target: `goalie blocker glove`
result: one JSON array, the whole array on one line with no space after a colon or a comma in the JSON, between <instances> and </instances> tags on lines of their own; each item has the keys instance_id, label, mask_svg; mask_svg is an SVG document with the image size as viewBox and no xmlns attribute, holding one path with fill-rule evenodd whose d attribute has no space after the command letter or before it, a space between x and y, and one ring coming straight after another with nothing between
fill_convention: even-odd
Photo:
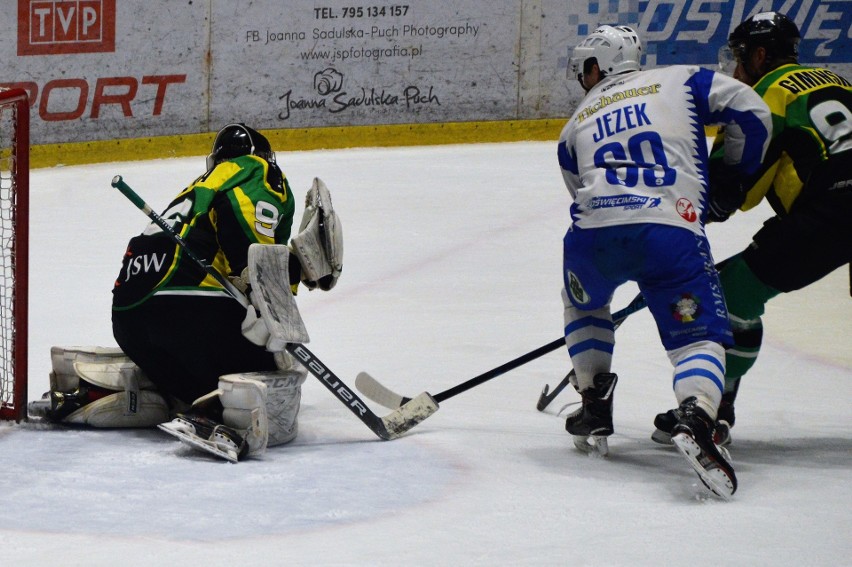
<instances>
[{"instance_id":1,"label":"goalie blocker glove","mask_svg":"<svg viewBox=\"0 0 852 567\"><path fill-rule=\"evenodd\" d=\"M301 266L301 280L311 291L317 287L325 291L333 289L342 271L343 245L342 225L339 218L333 208L330 194L325 184L319 178L315 178L311 187L306 196L306 203L299 234L291 240L291 247Z\"/></svg>"}]
</instances>

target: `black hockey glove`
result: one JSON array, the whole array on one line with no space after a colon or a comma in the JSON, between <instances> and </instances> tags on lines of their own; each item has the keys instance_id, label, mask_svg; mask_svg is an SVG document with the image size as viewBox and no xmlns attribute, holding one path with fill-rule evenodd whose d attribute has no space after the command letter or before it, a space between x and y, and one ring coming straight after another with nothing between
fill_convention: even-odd
<instances>
[{"instance_id":1,"label":"black hockey glove","mask_svg":"<svg viewBox=\"0 0 852 567\"><path fill-rule=\"evenodd\" d=\"M744 182L744 177L734 166L726 165L720 159L710 163L710 172L709 195L707 222L724 222L744 203L748 192L748 187Z\"/></svg>"}]
</instances>

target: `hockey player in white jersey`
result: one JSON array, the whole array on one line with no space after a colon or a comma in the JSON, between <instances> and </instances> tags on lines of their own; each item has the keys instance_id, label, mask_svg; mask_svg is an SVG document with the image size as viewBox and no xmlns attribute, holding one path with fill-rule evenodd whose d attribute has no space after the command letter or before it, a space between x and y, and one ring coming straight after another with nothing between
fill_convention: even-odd
<instances>
[{"instance_id":1,"label":"hockey player in white jersey","mask_svg":"<svg viewBox=\"0 0 852 567\"><path fill-rule=\"evenodd\" d=\"M726 307L704 227L708 209L713 207L713 184L727 184L758 169L768 143L771 125L769 110L758 95L734 79L696 66L676 66L640 71L641 41L634 30L626 26L600 26L574 49L569 68L587 93L562 131L558 148L558 159L567 188L574 200L570 210L572 222L564 238L563 291L566 342L576 373L582 407L567 417L566 428L580 450L608 454L607 437L613 433L612 406L617 376L611 370L614 334L610 305L615 289L627 281L636 281L654 317L661 340L673 366L673 388L682 416L673 432L673 440L705 484L719 497L728 498L738 488L735 473L728 459L713 442L712 429L724 387L725 363L724 345L732 340ZM724 164L716 171L708 173L708 152L704 126L724 124L727 137Z\"/></svg>"}]
</instances>

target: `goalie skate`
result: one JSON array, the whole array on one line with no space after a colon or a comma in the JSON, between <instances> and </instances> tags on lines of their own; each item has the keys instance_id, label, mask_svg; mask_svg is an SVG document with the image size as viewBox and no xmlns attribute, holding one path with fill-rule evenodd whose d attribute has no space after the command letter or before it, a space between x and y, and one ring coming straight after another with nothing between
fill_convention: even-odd
<instances>
[{"instance_id":1,"label":"goalie skate","mask_svg":"<svg viewBox=\"0 0 852 567\"><path fill-rule=\"evenodd\" d=\"M248 446L242 436L233 429L203 417L184 414L178 414L176 418L170 422L159 424L158 428L180 440L184 444L194 449L202 451L231 462L236 463L248 453Z\"/></svg>"},{"instance_id":2,"label":"goalie skate","mask_svg":"<svg viewBox=\"0 0 852 567\"><path fill-rule=\"evenodd\" d=\"M40 400L30 401L27 406L28 416L30 418L37 418L46 419L48 418L48 414L52 408L52 404L49 397L49 393L45 393Z\"/></svg>"}]
</instances>

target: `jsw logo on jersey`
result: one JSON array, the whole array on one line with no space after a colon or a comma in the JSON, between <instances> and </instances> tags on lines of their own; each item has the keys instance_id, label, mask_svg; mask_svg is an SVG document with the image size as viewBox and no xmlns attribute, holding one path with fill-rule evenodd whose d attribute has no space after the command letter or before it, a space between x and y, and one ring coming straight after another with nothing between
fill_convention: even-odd
<instances>
[{"instance_id":1,"label":"jsw logo on jersey","mask_svg":"<svg viewBox=\"0 0 852 567\"><path fill-rule=\"evenodd\" d=\"M167 254L164 253L160 254L145 254L133 257L128 260L126 265L124 282L129 281L132 276L142 273L147 274L151 272L161 272L165 265Z\"/></svg>"}]
</instances>

